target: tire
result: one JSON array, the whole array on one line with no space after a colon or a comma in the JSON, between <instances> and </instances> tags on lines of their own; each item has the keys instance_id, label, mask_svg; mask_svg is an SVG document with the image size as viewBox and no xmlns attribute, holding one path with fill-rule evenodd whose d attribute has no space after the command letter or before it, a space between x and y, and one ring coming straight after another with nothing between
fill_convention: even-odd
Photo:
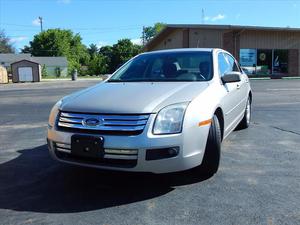
<instances>
[{"instance_id":1,"label":"tire","mask_svg":"<svg viewBox=\"0 0 300 225\"><path fill-rule=\"evenodd\" d=\"M245 110L243 119L241 121L237 127L237 129L242 130L240 129L245 129L249 127L251 119L251 101L250 96L247 101L246 109Z\"/></svg>"},{"instance_id":2,"label":"tire","mask_svg":"<svg viewBox=\"0 0 300 225\"><path fill-rule=\"evenodd\" d=\"M197 169L201 174L210 175L212 176L214 174L218 171L220 159L221 147L221 139L222 139L221 135L221 131L219 121L216 115L213 116L213 117L211 126L209 131L205 152L203 158L202 163Z\"/></svg>"}]
</instances>

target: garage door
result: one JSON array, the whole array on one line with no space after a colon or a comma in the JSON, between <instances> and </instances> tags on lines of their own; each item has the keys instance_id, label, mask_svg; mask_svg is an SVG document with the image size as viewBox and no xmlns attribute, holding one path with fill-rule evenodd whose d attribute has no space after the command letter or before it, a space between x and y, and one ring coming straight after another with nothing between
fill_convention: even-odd
<instances>
[{"instance_id":1,"label":"garage door","mask_svg":"<svg viewBox=\"0 0 300 225\"><path fill-rule=\"evenodd\" d=\"M22 82L27 82L25 81L32 82L33 80L32 67L20 67L18 68L19 76L19 81Z\"/></svg>"}]
</instances>

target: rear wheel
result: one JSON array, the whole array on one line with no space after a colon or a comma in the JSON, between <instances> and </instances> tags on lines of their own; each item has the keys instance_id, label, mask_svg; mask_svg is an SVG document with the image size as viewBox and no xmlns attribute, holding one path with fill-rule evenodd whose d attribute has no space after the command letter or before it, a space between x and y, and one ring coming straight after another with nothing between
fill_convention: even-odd
<instances>
[{"instance_id":1,"label":"rear wheel","mask_svg":"<svg viewBox=\"0 0 300 225\"><path fill-rule=\"evenodd\" d=\"M245 129L249 127L251 118L251 101L250 96L247 101L247 103L243 119L242 120L239 124L237 128L240 129Z\"/></svg>"},{"instance_id":2,"label":"rear wheel","mask_svg":"<svg viewBox=\"0 0 300 225\"><path fill-rule=\"evenodd\" d=\"M218 170L219 166L221 149L221 131L219 122L218 117L214 114L212 121L208 136L205 152L203 157L202 164L196 169L199 171L203 174L211 175L215 174Z\"/></svg>"}]
</instances>

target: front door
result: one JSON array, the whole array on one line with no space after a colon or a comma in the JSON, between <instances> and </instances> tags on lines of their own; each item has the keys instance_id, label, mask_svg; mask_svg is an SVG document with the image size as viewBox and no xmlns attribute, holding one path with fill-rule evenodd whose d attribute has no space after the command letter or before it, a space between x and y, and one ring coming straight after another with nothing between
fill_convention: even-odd
<instances>
[{"instance_id":1,"label":"front door","mask_svg":"<svg viewBox=\"0 0 300 225\"><path fill-rule=\"evenodd\" d=\"M257 51L257 66L256 71L257 75L271 75L272 73L272 50L264 49L260 49L258 50Z\"/></svg>"},{"instance_id":2,"label":"front door","mask_svg":"<svg viewBox=\"0 0 300 225\"><path fill-rule=\"evenodd\" d=\"M241 114L242 108L244 108L243 103L243 95L241 95L241 90L240 90L242 83L243 82L235 82L233 83L227 83L223 85L224 90L226 91L226 95L222 101L223 102L224 118L225 116L224 125L224 136L225 136L236 126L238 121ZM221 52L218 56L219 69L219 73L221 77L228 72L240 72L238 68L235 63L235 61L230 55Z\"/></svg>"},{"instance_id":3,"label":"front door","mask_svg":"<svg viewBox=\"0 0 300 225\"><path fill-rule=\"evenodd\" d=\"M32 67L19 67L18 69L19 77L19 81L22 82L32 82L33 80L33 76Z\"/></svg>"}]
</instances>

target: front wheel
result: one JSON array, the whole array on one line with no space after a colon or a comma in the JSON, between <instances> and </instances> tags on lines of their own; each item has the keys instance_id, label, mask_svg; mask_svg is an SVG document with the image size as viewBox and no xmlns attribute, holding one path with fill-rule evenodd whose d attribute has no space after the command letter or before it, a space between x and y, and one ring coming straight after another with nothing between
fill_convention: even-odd
<instances>
[{"instance_id":1,"label":"front wheel","mask_svg":"<svg viewBox=\"0 0 300 225\"><path fill-rule=\"evenodd\" d=\"M217 116L215 114L212 119L212 121L208 136L205 152L203 157L202 164L196 168L198 171L203 174L211 175L215 174L218 170L219 166L221 149L221 138L222 140L221 133L220 124Z\"/></svg>"},{"instance_id":2,"label":"front wheel","mask_svg":"<svg viewBox=\"0 0 300 225\"><path fill-rule=\"evenodd\" d=\"M251 101L250 96L247 101L246 109L245 110L243 119L242 119L237 128L240 129L245 129L249 127L251 118Z\"/></svg>"}]
</instances>

